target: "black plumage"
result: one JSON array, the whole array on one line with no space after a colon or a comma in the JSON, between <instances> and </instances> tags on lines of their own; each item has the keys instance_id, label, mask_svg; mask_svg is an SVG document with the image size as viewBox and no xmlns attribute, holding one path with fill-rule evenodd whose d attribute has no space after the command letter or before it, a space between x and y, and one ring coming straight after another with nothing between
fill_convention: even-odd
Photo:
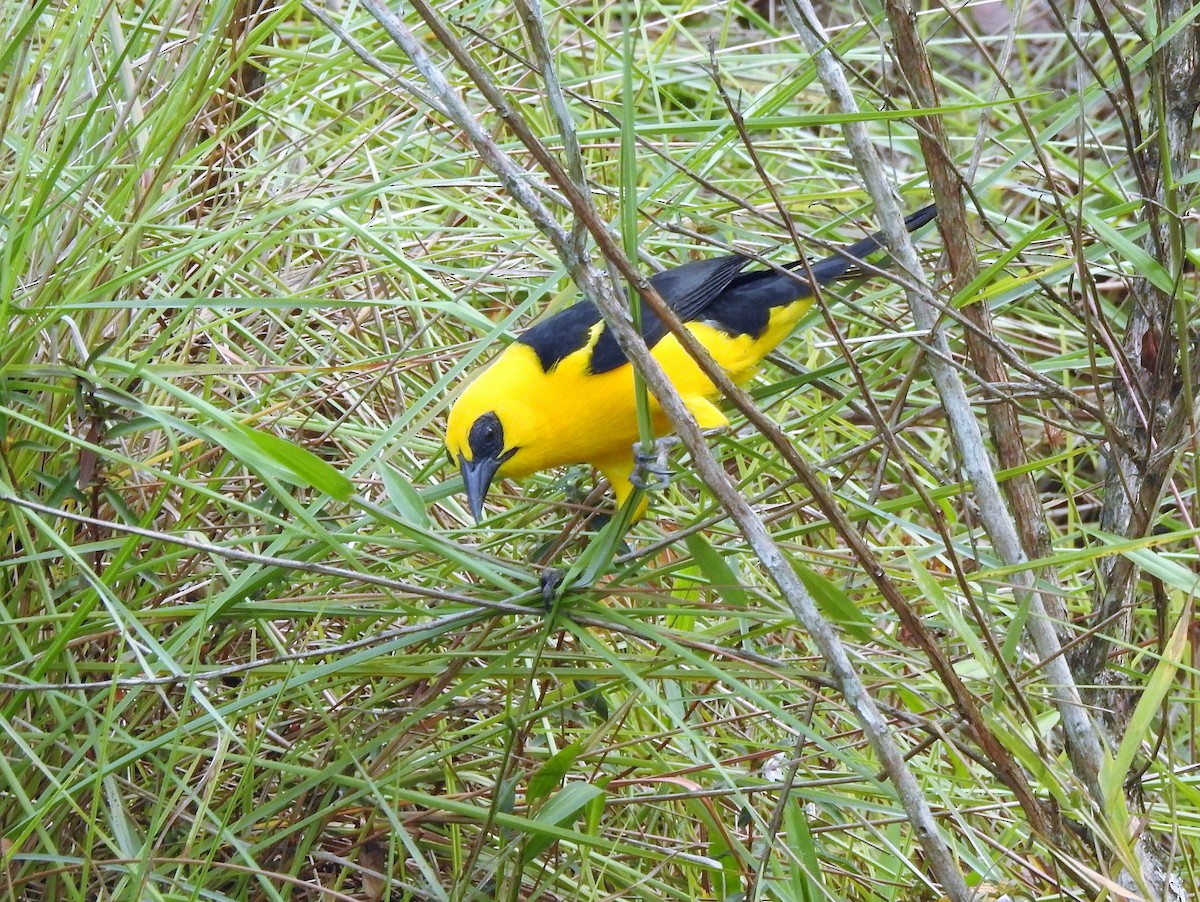
<instances>
[{"instance_id":1,"label":"black plumage","mask_svg":"<svg viewBox=\"0 0 1200 902\"><path fill-rule=\"evenodd\" d=\"M732 254L690 262L656 274L649 281L682 322L703 321L731 335L760 336L767 326L772 308L792 303L813 294L806 273L800 278L771 269L742 272L753 260L740 254ZM517 340L535 350L543 371L547 372L568 356L586 345L590 330L602 319L597 308L586 299L540 322L520 334ZM875 233L811 265L811 273L817 284L824 285L845 276L853 265L881 248L881 233ZM589 371L599 374L618 368L627 360L610 331L605 328L591 351ZM641 334L651 348L668 332L658 316L643 301L641 309ZM932 204L908 216L904 223L911 232L931 221L937 213ZM784 265L787 270L803 269L801 260Z\"/></svg>"}]
</instances>

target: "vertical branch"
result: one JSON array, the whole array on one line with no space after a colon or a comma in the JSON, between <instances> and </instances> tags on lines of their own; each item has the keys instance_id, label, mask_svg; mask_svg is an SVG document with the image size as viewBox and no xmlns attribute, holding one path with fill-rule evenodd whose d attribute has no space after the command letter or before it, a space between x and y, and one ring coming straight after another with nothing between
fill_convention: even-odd
<instances>
[{"instance_id":1,"label":"vertical branch","mask_svg":"<svg viewBox=\"0 0 1200 902\"><path fill-rule=\"evenodd\" d=\"M1179 182L1195 167L1191 160L1196 144L1195 120L1200 98L1200 27L1193 19L1158 49L1150 63L1151 123L1143 131L1156 135L1147 146L1127 146L1128 158L1145 193L1143 213L1150 228L1141 245L1175 278L1176 290L1168 293L1143 275L1133 280L1128 300L1132 310L1121 348L1130 365L1115 389L1116 433L1128 437L1129 443L1111 444L1101 527L1110 534L1134 538L1152 531L1157 511L1170 486L1183 448L1196 434L1196 383L1188 333L1188 310L1179 296L1185 260L1181 216L1188 203L1180 197ZM1113 556L1105 562L1093 601L1096 632L1078 656L1083 679L1101 684L1113 638L1119 642L1130 639L1138 568L1127 557ZM1111 714L1113 731L1119 734L1129 715L1129 694L1106 688L1096 703ZM1158 0L1156 19L1161 33L1195 12L1194 5L1183 0Z\"/></svg>"},{"instance_id":2,"label":"vertical branch","mask_svg":"<svg viewBox=\"0 0 1200 902\"><path fill-rule=\"evenodd\" d=\"M1012 791L1036 832L1048 837L1053 831L1051 819L1036 797L1025 774L1012 755L997 738L983 716L975 699L913 607L883 574L883 568L811 469L790 454L792 443L778 440L771 430L757 420L754 412L744 411L760 432L772 440L811 493L814 501L856 555L864 569L873 576L882 595L896 613L905 630L925 653L954 702L955 707L971 729L973 738L987 756L997 774ZM710 47L710 63L714 80L730 115L763 183L769 191L781 217L791 232L799 254L803 254L803 248L788 211L756 154L742 116L724 88L715 56ZM904 457L874 404L868 387L856 373L866 406L878 426L885 442L904 466ZM935 506L916 478L911 483L930 509ZM831 329L844 354L850 353L835 329ZM801 257L810 281L816 283L806 259ZM944 533L943 538L949 546L950 536ZM1017 686L1009 675L1013 690Z\"/></svg>"},{"instance_id":3,"label":"vertical branch","mask_svg":"<svg viewBox=\"0 0 1200 902\"><path fill-rule=\"evenodd\" d=\"M954 294L959 294L977 277L979 267L962 197L962 179L955 166L941 116L931 115L918 118L915 124L939 212L939 218ZM997 451L1000 468L1020 473L1004 482L1003 487L1027 557L1036 558L1049 555L1049 534L1032 473L1025 471L1028 460L1019 425L1017 405L1011 401L985 406L990 436ZM894 37L896 53L914 108L935 109L940 103L926 49L917 32L915 8L910 0L886 0L885 5ZM1011 382L1008 370L995 348L999 343L993 328L990 310L985 302L964 306L960 312L972 327L965 330L965 340L971 362L981 381L992 386Z\"/></svg>"},{"instance_id":4,"label":"vertical branch","mask_svg":"<svg viewBox=\"0 0 1200 902\"><path fill-rule=\"evenodd\" d=\"M973 488L980 516L997 554L1008 564L1023 568L1012 576L1017 599L1028 603L1030 612L1027 630L1044 663L1048 685L1063 722L1075 771L1097 804L1104 798L1100 777L1105 753L1099 734L1083 706L1075 681L1062 655L1062 647L1052 620L1028 570L1023 567L1028 561L1002 493L959 374L950 362L951 354L931 290L921 274L913 247L903 226L901 213L864 123L852 120L845 125L846 141L857 168L877 209L888 249L910 277L904 287L917 325L928 333L927 343L935 352L925 356L942 403L961 464ZM802 41L813 56L817 71L828 94L845 113L857 112L857 103L840 66L828 49L824 30L809 0L788 0L785 7Z\"/></svg>"},{"instance_id":5,"label":"vertical branch","mask_svg":"<svg viewBox=\"0 0 1200 902\"><path fill-rule=\"evenodd\" d=\"M562 142L566 171L589 200L582 154L573 118L567 105L547 37L544 20L538 0L516 0L515 6L525 28L546 94L547 103L557 124ZM571 241L573 252L581 257L587 252L585 242L587 231L582 221L576 218L571 229Z\"/></svg>"}]
</instances>

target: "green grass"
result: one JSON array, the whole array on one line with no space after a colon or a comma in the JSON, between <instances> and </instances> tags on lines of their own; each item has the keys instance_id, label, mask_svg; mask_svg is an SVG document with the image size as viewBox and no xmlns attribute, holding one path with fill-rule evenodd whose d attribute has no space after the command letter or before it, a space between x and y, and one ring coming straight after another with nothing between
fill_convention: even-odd
<instances>
[{"instance_id":1,"label":"green grass","mask_svg":"<svg viewBox=\"0 0 1200 902\"><path fill-rule=\"evenodd\" d=\"M581 516L597 477L583 468L501 485L483 526L473 525L440 439L455 387L515 329L577 298L560 261L455 129L290 2L241 31L242 3L5 4L0 12L0 316L1 612L0 647L0 850L6 899L732 899L936 899L901 807L812 645L734 527L677 451L674 480L621 549L589 548ZM1011 626L1024 616L979 524L898 286L879 278L840 288L832 313L854 356L844 359L817 313L751 386L755 398L827 477L829 488L977 698L989 726L1067 826L1056 836L1034 835L912 638L770 444L740 422L711 443L793 563L826 579L854 661L888 718L968 882L1025 899L1092 899L1129 859L1127 827L1089 804L1070 766L1037 661ZM1141 771L1133 810L1192 892L1198 839L1192 658L1172 637L1194 594L1196 470L1189 451L1148 538L1107 535L1096 523L1110 423L1093 415L1120 375L1104 335L1124 332L1130 274L1165 275L1136 255L1138 192L1109 96L1119 69L1100 36L1082 33L1094 75L1060 32L1017 28L1003 91L962 25L935 5L921 13L953 150L979 204L980 281L954 304L988 303L1000 338L1026 369L1000 390L1018 401L1029 469L1044 493L1050 552L1033 569L1080 627L1109 560L1127 554L1141 567L1129 641L1114 641L1108 678L1134 687L1124 721L1137 727L1109 775L1110 787ZM636 197L636 247L647 269L714 252L696 237L788 258L788 235L708 71L713 40L722 83L746 119L755 154L804 235L851 241L874 222L819 81L785 21L739 5L641 4L626 70L623 5L576 4L544 10L596 205L619 231L622 197ZM928 182L879 9L837 9L834 39L907 209L928 201ZM442 10L540 136L561 146L513 8L465 1ZM407 20L506 151L535 168L411 12ZM365 11L344 6L340 25L409 80L420 78ZM544 610L542 567L568 568L589 553L594 581ZM1149 45L1114 19L1110 26L1138 85L1146 79ZM892 427L904 460L880 444L855 372ZM619 166L622 127L639 140L634 186ZM1112 289L1080 294L1076 254ZM980 418L993 397L967 378ZM930 270L938 269L937 238L921 240ZM1078 232L1054 209L1052 190L1078 220ZM999 57L1004 34L979 39Z\"/></svg>"}]
</instances>

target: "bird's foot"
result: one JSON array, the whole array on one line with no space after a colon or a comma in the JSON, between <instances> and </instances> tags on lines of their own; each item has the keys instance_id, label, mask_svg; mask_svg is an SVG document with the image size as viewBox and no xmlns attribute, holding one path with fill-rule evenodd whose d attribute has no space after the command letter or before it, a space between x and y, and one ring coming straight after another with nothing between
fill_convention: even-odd
<instances>
[{"instance_id":1,"label":"bird's foot","mask_svg":"<svg viewBox=\"0 0 1200 902\"><path fill-rule=\"evenodd\" d=\"M555 603L561 594L562 584L566 575L564 571L556 568L548 567L543 570L539 583L542 599L543 610L547 613L552 611Z\"/></svg>"},{"instance_id":2,"label":"bird's foot","mask_svg":"<svg viewBox=\"0 0 1200 902\"><path fill-rule=\"evenodd\" d=\"M667 436L656 439L651 450L644 450L640 444L635 444L633 450L634 467L628 478L634 487L649 491L664 489L669 484L670 470L667 459L670 449L680 441L676 436Z\"/></svg>"}]
</instances>

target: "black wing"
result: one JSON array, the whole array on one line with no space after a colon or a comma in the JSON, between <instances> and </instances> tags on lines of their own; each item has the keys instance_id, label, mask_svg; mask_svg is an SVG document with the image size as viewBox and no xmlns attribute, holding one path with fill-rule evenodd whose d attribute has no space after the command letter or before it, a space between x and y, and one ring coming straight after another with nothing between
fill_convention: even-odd
<instances>
[{"instance_id":1,"label":"black wing","mask_svg":"<svg viewBox=\"0 0 1200 902\"><path fill-rule=\"evenodd\" d=\"M727 255L691 262L656 274L648 280L684 322L696 319L752 260L738 255ZM544 371L548 371L568 356L586 345L591 328L602 320L599 311L590 301L582 301L530 327L518 336L518 341L534 349ZM627 361L610 330L605 329L593 348L589 363L592 373L602 373L617 368ZM666 328L656 314L643 302L641 310L641 334L647 345L653 348L666 333Z\"/></svg>"},{"instance_id":2,"label":"black wing","mask_svg":"<svg viewBox=\"0 0 1200 902\"><path fill-rule=\"evenodd\" d=\"M740 272L753 261L738 254L690 262L650 276L649 282L683 322L699 319L705 312L731 285ZM591 371L595 373L607 372L624 364L627 359L610 330L605 329L593 349L590 361ZM649 306L641 302L641 334L648 347L654 347L667 333L667 328Z\"/></svg>"},{"instance_id":3,"label":"black wing","mask_svg":"<svg viewBox=\"0 0 1200 902\"><path fill-rule=\"evenodd\" d=\"M785 264L784 269L793 271L796 275L789 275L773 270L759 270L740 274L729 282L724 290L694 318L702 318L731 335L749 335L756 338L767 328L772 308L789 304L812 295L812 289L801 260ZM816 283L823 286L843 277L861 275L858 271L850 272L856 264L882 248L882 232L877 232L868 237L839 249L827 258L810 264L812 276ZM907 231L915 231L936 217L936 206L930 205L905 218Z\"/></svg>"},{"instance_id":4,"label":"black wing","mask_svg":"<svg viewBox=\"0 0 1200 902\"><path fill-rule=\"evenodd\" d=\"M744 271L751 259L736 254L695 261L658 273L649 281L682 321L705 320L732 335L748 334L757 338L767 327L771 309L808 297L813 292L807 280L773 270ZM602 319L593 303L584 300L534 325L517 337L536 352L543 370L548 372L563 359L586 345L591 328ZM846 275L854 264L882 248L881 233L877 233L839 250L809 267L817 284L824 285ZM609 330L605 329L591 352L590 367L593 373L604 373L623 365L627 359ZM643 302L641 313L641 334L649 347L654 347L667 331L660 319ZM936 208L932 204L905 218L906 229L913 232L936 217ZM799 260L786 265L785 269L796 270L803 265Z\"/></svg>"}]
</instances>

